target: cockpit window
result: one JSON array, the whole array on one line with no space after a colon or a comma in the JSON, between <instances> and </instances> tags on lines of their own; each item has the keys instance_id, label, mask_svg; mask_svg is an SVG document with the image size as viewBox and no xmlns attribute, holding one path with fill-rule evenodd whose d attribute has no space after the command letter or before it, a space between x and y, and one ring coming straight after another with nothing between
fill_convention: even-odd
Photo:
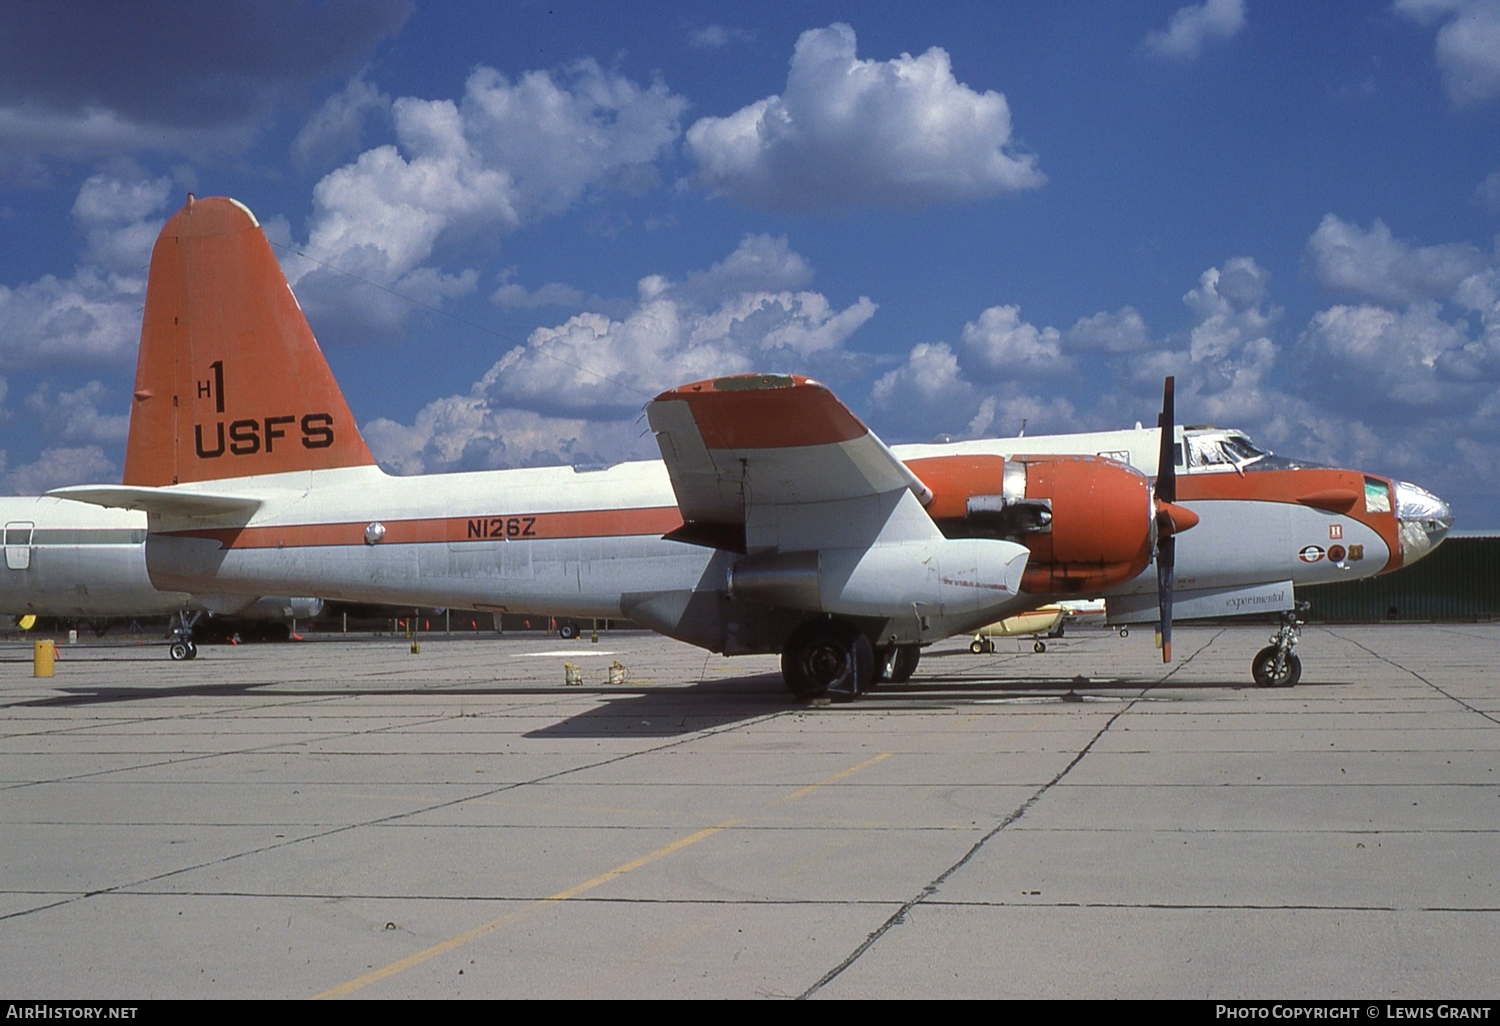
<instances>
[{"instance_id":1,"label":"cockpit window","mask_svg":"<svg viewBox=\"0 0 1500 1026\"><path fill-rule=\"evenodd\" d=\"M1222 439L1214 437L1188 437L1187 441L1189 453L1189 466L1194 467L1221 465L1233 465L1236 461L1225 452L1222 446Z\"/></svg>"},{"instance_id":2,"label":"cockpit window","mask_svg":"<svg viewBox=\"0 0 1500 1026\"><path fill-rule=\"evenodd\" d=\"M1269 454L1242 435L1215 434L1190 435L1185 439L1188 449L1188 467L1197 469L1208 468L1242 469L1249 464L1264 458Z\"/></svg>"},{"instance_id":3,"label":"cockpit window","mask_svg":"<svg viewBox=\"0 0 1500 1026\"><path fill-rule=\"evenodd\" d=\"M1243 462L1259 458L1267 454L1247 438L1241 435L1231 435L1224 440L1222 444L1224 450L1237 462Z\"/></svg>"},{"instance_id":4,"label":"cockpit window","mask_svg":"<svg viewBox=\"0 0 1500 1026\"><path fill-rule=\"evenodd\" d=\"M1365 507L1367 512L1376 513L1388 513L1392 510L1390 487L1386 482L1370 477L1365 477Z\"/></svg>"}]
</instances>

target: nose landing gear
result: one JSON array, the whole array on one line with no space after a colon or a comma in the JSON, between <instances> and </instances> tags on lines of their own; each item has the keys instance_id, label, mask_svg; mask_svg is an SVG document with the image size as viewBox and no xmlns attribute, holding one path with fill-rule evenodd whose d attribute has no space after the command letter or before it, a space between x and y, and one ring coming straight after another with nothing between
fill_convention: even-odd
<instances>
[{"instance_id":1,"label":"nose landing gear","mask_svg":"<svg viewBox=\"0 0 1500 1026\"><path fill-rule=\"evenodd\" d=\"M173 616L171 630L168 637L169 643L169 656L174 661L194 660L199 652L193 638L193 629L202 614L183 610Z\"/></svg>"},{"instance_id":2,"label":"nose landing gear","mask_svg":"<svg viewBox=\"0 0 1500 1026\"><path fill-rule=\"evenodd\" d=\"M1307 603L1298 603L1298 609L1282 614L1282 623L1276 634L1271 637L1271 644L1258 652L1252 662L1252 674L1258 687L1292 687L1300 680L1301 662L1295 651L1303 621L1296 615L1307 608Z\"/></svg>"}]
</instances>

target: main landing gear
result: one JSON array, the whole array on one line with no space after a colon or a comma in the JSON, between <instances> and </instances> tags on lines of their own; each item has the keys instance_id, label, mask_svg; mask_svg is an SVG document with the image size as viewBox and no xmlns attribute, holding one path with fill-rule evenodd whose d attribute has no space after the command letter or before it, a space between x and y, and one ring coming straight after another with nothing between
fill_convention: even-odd
<instances>
[{"instance_id":1,"label":"main landing gear","mask_svg":"<svg viewBox=\"0 0 1500 1026\"><path fill-rule=\"evenodd\" d=\"M908 681L917 667L920 657L920 647L916 645L887 645L875 649L876 671L874 683L902 683Z\"/></svg>"},{"instance_id":2,"label":"main landing gear","mask_svg":"<svg viewBox=\"0 0 1500 1026\"><path fill-rule=\"evenodd\" d=\"M782 673L789 689L797 698L804 700L825 697L838 701L847 701L872 690L880 683L901 683L910 679L920 661L920 647L914 644L872 646L866 635L854 624L832 619L809 621L793 632L782 651Z\"/></svg>"}]
</instances>

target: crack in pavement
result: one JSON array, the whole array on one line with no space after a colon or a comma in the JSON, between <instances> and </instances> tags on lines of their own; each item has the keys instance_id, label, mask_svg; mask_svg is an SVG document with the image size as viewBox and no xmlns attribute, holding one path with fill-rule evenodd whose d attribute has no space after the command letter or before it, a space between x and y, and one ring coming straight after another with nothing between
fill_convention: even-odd
<instances>
[{"instance_id":1,"label":"crack in pavement","mask_svg":"<svg viewBox=\"0 0 1500 1026\"><path fill-rule=\"evenodd\" d=\"M356 823L352 823L254 848L193 865L179 868L131 882L94 889L42 906L0 915L0 922L36 913L97 896L135 890L144 886L187 873L229 863L239 859L367 827L387 824L529 786L554 780L572 774L610 765L643 755L659 752L786 715L795 710L780 710L775 712L707 730L650 747L567 768L526 780L503 784L474 794Z\"/></svg>"},{"instance_id":2,"label":"crack in pavement","mask_svg":"<svg viewBox=\"0 0 1500 1026\"><path fill-rule=\"evenodd\" d=\"M1199 648L1111 716L1104 724L1059 772L970 847L964 855L927 884L918 894L908 900L844 959L799 996L799 1000L811 997L850 967L893 928L903 923L912 909L932 897L946 881L973 859L991 839L1022 817L1049 791L1071 772L1120 718L1130 711L1153 688L1163 684L1210 647L1224 633L1221 629L1208 638Z\"/></svg>"}]
</instances>

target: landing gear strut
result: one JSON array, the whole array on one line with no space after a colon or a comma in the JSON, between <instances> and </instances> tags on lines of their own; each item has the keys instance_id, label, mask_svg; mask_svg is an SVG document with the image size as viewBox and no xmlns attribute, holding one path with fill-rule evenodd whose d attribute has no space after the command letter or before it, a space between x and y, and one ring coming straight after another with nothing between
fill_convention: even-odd
<instances>
[{"instance_id":1,"label":"landing gear strut","mask_svg":"<svg viewBox=\"0 0 1500 1026\"><path fill-rule=\"evenodd\" d=\"M782 657L782 670L785 681L794 696L804 700L827 696L836 700L847 701L872 687L875 669L874 651L868 639L855 625L836 620L814 620L798 628L787 641Z\"/></svg>"},{"instance_id":2,"label":"landing gear strut","mask_svg":"<svg viewBox=\"0 0 1500 1026\"><path fill-rule=\"evenodd\" d=\"M1300 680L1301 662L1295 651L1303 622L1297 616L1299 610L1282 613L1282 623L1276 634L1271 637L1271 644L1257 653L1252 662L1252 674L1258 687L1292 687Z\"/></svg>"}]
</instances>

